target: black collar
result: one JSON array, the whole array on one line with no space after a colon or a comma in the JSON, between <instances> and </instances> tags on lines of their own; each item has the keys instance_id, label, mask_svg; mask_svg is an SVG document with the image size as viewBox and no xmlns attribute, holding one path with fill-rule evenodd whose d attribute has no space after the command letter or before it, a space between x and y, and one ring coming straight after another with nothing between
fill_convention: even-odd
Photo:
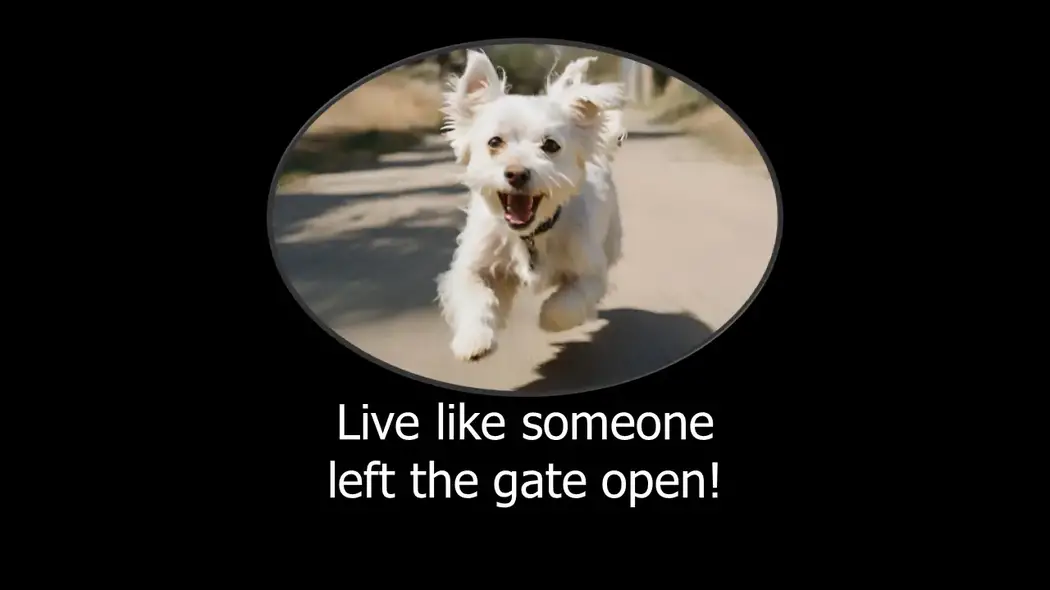
<instances>
[{"instance_id":1,"label":"black collar","mask_svg":"<svg viewBox=\"0 0 1050 590\"><path fill-rule=\"evenodd\" d=\"M535 237L549 231L555 224L559 218L562 209L560 205L551 217L541 224L530 234L525 236L520 237L525 243L528 249L530 258L530 268L534 269L538 254L535 245Z\"/></svg>"}]
</instances>

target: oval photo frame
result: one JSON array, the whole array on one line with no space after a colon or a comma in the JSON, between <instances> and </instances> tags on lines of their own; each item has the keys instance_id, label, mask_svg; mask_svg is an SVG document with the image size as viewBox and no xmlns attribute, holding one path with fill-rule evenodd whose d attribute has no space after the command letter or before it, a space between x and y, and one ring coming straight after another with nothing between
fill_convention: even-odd
<instances>
[{"instance_id":1,"label":"oval photo frame","mask_svg":"<svg viewBox=\"0 0 1050 590\"><path fill-rule=\"evenodd\" d=\"M376 366L425 384L467 393L522 397L569 395L611 388L647 377L693 356L731 327L758 298L775 265L784 231L781 190L768 155L747 124L714 94L670 68L614 49L570 41L546 39L505 39L458 44L411 56L366 76L335 96L305 123L281 157L266 206L271 253L282 281L302 310L331 337ZM623 223L623 259L610 270L610 291L599 305L598 319L566 332L545 332L537 323L542 296L523 306L515 302L490 354L469 362L455 358L451 345L454 335L438 308L437 276L448 269L470 190L453 178L463 170L447 139L417 131L399 119L435 99L432 95L380 89L379 79L430 58L477 48L505 48L514 46L556 47L618 58L625 70L645 66L699 95L695 121L698 131L646 121L638 131L628 124L626 137L611 164ZM371 84L376 106L371 116L394 131L346 131L337 117L353 110L348 97ZM743 163L732 154L749 153L731 126L735 125L758 157ZM674 258L682 243L691 244L696 260ZM704 132L727 137L725 150L711 146ZM432 83L406 75L403 84L415 90ZM723 260L725 252L746 252L746 264ZM713 293L712 276L732 286ZM680 187L658 188L676 176L684 178ZM689 165L704 169L704 174L685 174ZM632 157L631 173L616 173ZM439 93L450 89L438 78ZM743 245L746 235L760 236ZM700 283L689 272L702 272Z\"/></svg>"}]
</instances>

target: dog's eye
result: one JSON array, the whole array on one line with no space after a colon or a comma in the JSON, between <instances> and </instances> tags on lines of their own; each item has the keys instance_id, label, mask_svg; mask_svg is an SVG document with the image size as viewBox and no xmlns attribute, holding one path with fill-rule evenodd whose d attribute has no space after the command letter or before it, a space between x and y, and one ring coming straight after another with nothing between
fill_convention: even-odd
<instances>
[{"instance_id":1,"label":"dog's eye","mask_svg":"<svg viewBox=\"0 0 1050 590\"><path fill-rule=\"evenodd\" d=\"M503 139L497 136L498 137L492 137L488 142L488 146L491 148L498 148L503 145Z\"/></svg>"},{"instance_id":2,"label":"dog's eye","mask_svg":"<svg viewBox=\"0 0 1050 590\"><path fill-rule=\"evenodd\" d=\"M552 139L548 139L542 144L541 149L545 152L551 154L555 153L560 150L560 145Z\"/></svg>"}]
</instances>

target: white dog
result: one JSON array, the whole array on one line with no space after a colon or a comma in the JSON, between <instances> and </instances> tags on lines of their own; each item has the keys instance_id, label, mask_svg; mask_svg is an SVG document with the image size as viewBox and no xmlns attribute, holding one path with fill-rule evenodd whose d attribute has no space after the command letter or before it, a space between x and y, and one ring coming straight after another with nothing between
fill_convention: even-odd
<instances>
[{"instance_id":1,"label":"white dog","mask_svg":"<svg viewBox=\"0 0 1050 590\"><path fill-rule=\"evenodd\" d=\"M457 239L457 246L449 270L437 277L439 304L452 332L451 351L461 360L475 360L495 349L497 330L503 327L518 288L527 287L538 293L552 286L556 290L542 304L539 323L542 329L553 332L571 329L595 317L597 305L606 293L608 271L621 257L621 226L617 196L609 164L626 135L619 114L624 102L621 84L587 84L583 78L594 57L574 60L554 82L548 81L546 92L536 96L512 95L487 55L471 50L462 76L452 76L445 98L445 132L459 163L467 166L461 181L471 190L466 223Z\"/></svg>"}]
</instances>

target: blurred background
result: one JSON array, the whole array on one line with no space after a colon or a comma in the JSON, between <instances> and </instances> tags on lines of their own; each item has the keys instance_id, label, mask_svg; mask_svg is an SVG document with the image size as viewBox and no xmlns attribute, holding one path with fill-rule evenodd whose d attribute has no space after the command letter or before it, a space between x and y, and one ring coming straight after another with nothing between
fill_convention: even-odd
<instances>
[{"instance_id":1,"label":"blurred background","mask_svg":"<svg viewBox=\"0 0 1050 590\"><path fill-rule=\"evenodd\" d=\"M373 165L379 156L416 147L428 136L438 132L441 124L441 93L449 74L461 72L466 60L466 48L421 59L383 74L343 97L316 120L293 149L283 169L280 181L282 185L305 175L356 169ZM587 73L592 81L619 81L624 82L631 104L645 111L647 121L656 124L669 124L704 139L728 158L754 162L761 159L749 137L731 117L704 95L681 81L646 65L610 54L573 47L546 45L511 44L481 47L495 64L506 72L512 93L534 94L542 90L552 69L584 56L598 56Z\"/></svg>"},{"instance_id":2,"label":"blurred background","mask_svg":"<svg viewBox=\"0 0 1050 590\"><path fill-rule=\"evenodd\" d=\"M624 259L611 273L611 291L602 305L599 320L569 332L547 335L537 325L539 304L544 296L520 295L495 353L473 364L456 361L449 350L451 333L438 314L435 277L449 266L468 193L456 178L461 171L440 132L442 94L449 74L463 71L466 50L427 57L387 72L348 93L320 115L290 151L278 174L278 189L273 199L271 221L278 266L287 283L310 313L333 334L389 366L432 381L521 395L544 395L600 388L640 377L683 358L703 344L744 306L759 285L773 254L778 219L775 189L760 153L741 126L707 97L664 72L618 56L574 47L518 44L480 47L506 72L511 93L532 94L543 88L547 77L578 57L598 56L587 75L591 81L623 81L630 103L624 114L629 135L614 164L624 226Z\"/></svg>"}]
</instances>

